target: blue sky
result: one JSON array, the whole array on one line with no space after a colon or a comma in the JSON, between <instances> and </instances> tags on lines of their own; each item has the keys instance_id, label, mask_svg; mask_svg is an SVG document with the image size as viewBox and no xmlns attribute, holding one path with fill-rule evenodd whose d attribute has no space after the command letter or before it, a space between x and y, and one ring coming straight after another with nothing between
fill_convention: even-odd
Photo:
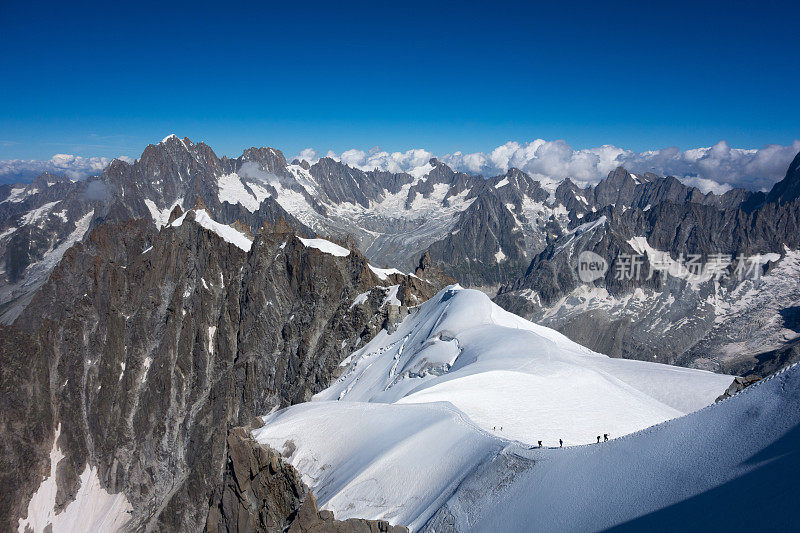
<instances>
[{"instance_id":1,"label":"blue sky","mask_svg":"<svg viewBox=\"0 0 800 533\"><path fill-rule=\"evenodd\" d=\"M788 145L798 137L797 87L800 81L795 5L764 1L757 4L733 2L682 3L609 2L536 4L532 2L429 3L405 2L240 4L195 2L53 3L4 2L0 7L0 52L3 58L0 88L0 159L47 159L57 152L89 156L138 156L145 145L173 132L209 143L219 154L238 155L246 146L270 144L292 155L307 147L340 152L349 148L400 150L419 147L442 153L489 150L510 140L563 139L576 149L611 144L638 151L673 146L685 149L726 140L733 147L759 148L769 143Z\"/></svg>"}]
</instances>

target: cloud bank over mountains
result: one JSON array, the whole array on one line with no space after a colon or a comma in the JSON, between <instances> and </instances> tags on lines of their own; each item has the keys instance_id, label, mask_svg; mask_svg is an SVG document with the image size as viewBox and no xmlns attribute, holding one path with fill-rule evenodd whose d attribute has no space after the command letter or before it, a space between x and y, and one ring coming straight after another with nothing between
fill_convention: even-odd
<instances>
[{"instance_id":1,"label":"cloud bank over mountains","mask_svg":"<svg viewBox=\"0 0 800 533\"><path fill-rule=\"evenodd\" d=\"M456 170L492 176L504 173L512 166L521 169L548 185L552 185L568 177L582 186L597 183L619 165L635 173L652 172L660 176L671 175L706 192L722 193L733 187L742 187L754 190L766 190L783 177L790 162L800 150L800 140L795 140L790 146L768 145L760 149L733 148L724 140L711 147L682 150L675 147L643 152L636 152L611 145L587 149L574 149L564 141L537 140L525 143L510 141L487 152L438 154L424 149L413 149L403 152L388 152L376 147L369 150L350 149L340 153L330 151L324 154L308 147L295 157L314 163L321 157L326 156L364 170L377 169L394 172L409 172L426 164L430 158L437 157ZM99 173L111 162L106 157L84 157L66 154L57 154L48 160L17 160L0 161L0 183L29 181L44 171L66 175L72 179L80 179ZM119 159L130 161L126 156Z\"/></svg>"},{"instance_id":2,"label":"cloud bank over mountains","mask_svg":"<svg viewBox=\"0 0 800 533\"><path fill-rule=\"evenodd\" d=\"M800 141L796 140L789 146L768 145L760 149L745 149L733 148L724 140L711 147L691 149L683 151L675 147L639 153L611 145L606 145L596 148L575 150L564 141L547 141L538 139L527 143L508 142L489 152L464 153L458 152L437 156L440 160L457 170L491 176L504 173L511 167L519 168L545 182L557 182L568 177L581 185L595 184L620 165L634 173L652 172L661 176L671 175L706 192L710 191L721 193L733 187L742 187L755 190L766 190L783 177L790 162L800 150ZM375 148L368 151L348 150L339 154L330 151L325 155L365 170L379 169L395 172L408 171L423 164L436 155L426 150L418 149L391 153ZM313 163L322 156L312 149L306 149L297 157Z\"/></svg>"},{"instance_id":3,"label":"cloud bank over mountains","mask_svg":"<svg viewBox=\"0 0 800 533\"><path fill-rule=\"evenodd\" d=\"M0 161L0 183L26 182L45 172L64 175L73 180L81 179L102 172L112 160L105 157L84 157L67 154L55 154L48 160L29 160L17 159ZM132 162L132 158L121 156L121 160Z\"/></svg>"}]
</instances>

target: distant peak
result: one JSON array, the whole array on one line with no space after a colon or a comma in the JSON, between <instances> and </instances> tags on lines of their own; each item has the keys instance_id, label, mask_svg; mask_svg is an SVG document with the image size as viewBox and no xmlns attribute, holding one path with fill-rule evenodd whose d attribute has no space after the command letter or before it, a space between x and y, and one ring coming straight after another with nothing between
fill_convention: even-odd
<instances>
[{"instance_id":1,"label":"distant peak","mask_svg":"<svg viewBox=\"0 0 800 533\"><path fill-rule=\"evenodd\" d=\"M767 197L767 202L788 203L800 198L800 152L794 158L789 167L784 178L773 186Z\"/></svg>"},{"instance_id":2,"label":"distant peak","mask_svg":"<svg viewBox=\"0 0 800 533\"><path fill-rule=\"evenodd\" d=\"M188 137L184 137L183 139L179 138L175 133L169 135L160 141L158 145L169 145L173 144L178 143L182 144L184 148L189 148L189 145L193 144Z\"/></svg>"}]
</instances>

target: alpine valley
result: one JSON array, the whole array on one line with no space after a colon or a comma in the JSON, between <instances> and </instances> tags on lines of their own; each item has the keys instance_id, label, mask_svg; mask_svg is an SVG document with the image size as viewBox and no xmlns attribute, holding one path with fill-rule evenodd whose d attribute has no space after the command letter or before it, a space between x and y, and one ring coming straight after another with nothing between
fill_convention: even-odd
<instances>
[{"instance_id":1,"label":"alpine valley","mask_svg":"<svg viewBox=\"0 0 800 533\"><path fill-rule=\"evenodd\" d=\"M795 481L800 473L800 224L800 154L768 193L734 188L723 194L705 193L672 177L619 167L594 186L540 181L516 168L492 177L457 172L435 158L404 173L357 169L332 158L289 160L276 148L251 148L235 159L217 156L208 145L170 134L131 163L115 159L100 174L78 181L45 172L29 183L0 186L0 526L1 531L193 531L348 532L409 531L590 531L614 528L673 530L686 527L734 530L791 529L798 525ZM580 277L580 263L588 251L606 263L591 280ZM717 270L690 271L682 259L716 260ZM619 275L636 256L638 275Z\"/></svg>"}]
</instances>

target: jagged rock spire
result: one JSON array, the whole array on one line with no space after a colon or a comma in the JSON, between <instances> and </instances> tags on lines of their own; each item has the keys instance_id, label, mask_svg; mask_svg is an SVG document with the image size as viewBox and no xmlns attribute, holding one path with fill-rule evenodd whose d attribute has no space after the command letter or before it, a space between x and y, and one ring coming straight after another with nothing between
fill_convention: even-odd
<instances>
[{"instance_id":1,"label":"jagged rock spire","mask_svg":"<svg viewBox=\"0 0 800 533\"><path fill-rule=\"evenodd\" d=\"M192 209L197 210L207 210L206 204L205 203L200 195L198 195L195 201L195 203Z\"/></svg>"}]
</instances>

